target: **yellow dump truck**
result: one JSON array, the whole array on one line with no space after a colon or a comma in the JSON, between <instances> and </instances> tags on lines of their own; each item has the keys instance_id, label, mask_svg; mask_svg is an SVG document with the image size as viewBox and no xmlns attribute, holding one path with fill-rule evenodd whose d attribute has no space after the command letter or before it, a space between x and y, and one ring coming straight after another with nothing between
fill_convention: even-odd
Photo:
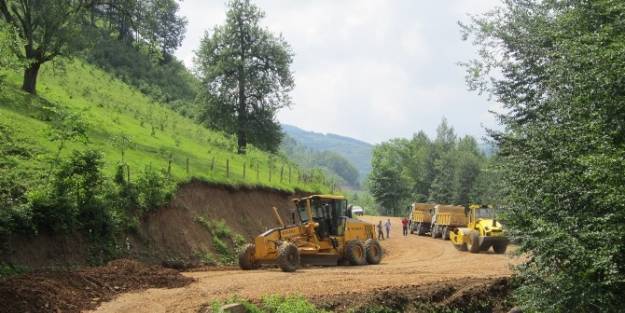
<instances>
[{"instance_id":1,"label":"yellow dump truck","mask_svg":"<svg viewBox=\"0 0 625 313\"><path fill-rule=\"evenodd\" d=\"M468 219L466 210L464 206L446 205L442 205L438 204L432 210L432 217L430 233L433 238L441 238L445 240L448 240L451 231L459 227L467 227Z\"/></svg>"},{"instance_id":2,"label":"yellow dump truck","mask_svg":"<svg viewBox=\"0 0 625 313\"><path fill-rule=\"evenodd\" d=\"M430 231L432 217L431 212L436 204L426 203L413 203L410 218L411 223L410 230L411 234L424 235Z\"/></svg>"}]
</instances>

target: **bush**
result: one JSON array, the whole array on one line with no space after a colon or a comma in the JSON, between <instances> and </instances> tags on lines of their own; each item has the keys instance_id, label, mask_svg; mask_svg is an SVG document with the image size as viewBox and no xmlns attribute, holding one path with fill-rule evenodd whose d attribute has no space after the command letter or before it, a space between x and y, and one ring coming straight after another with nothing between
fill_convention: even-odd
<instances>
[{"instance_id":1,"label":"bush","mask_svg":"<svg viewBox=\"0 0 625 313\"><path fill-rule=\"evenodd\" d=\"M136 185L138 197L138 205L146 212L152 211L161 208L169 202L174 191L174 186L163 174L156 171L150 166L147 166L139 177Z\"/></svg>"}]
</instances>

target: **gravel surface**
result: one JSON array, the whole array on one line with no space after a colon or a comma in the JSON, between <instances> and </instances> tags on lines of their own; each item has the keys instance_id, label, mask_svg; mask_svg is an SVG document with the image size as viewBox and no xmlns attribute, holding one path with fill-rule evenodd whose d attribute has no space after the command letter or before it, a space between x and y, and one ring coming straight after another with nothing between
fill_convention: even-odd
<instances>
[{"instance_id":1,"label":"gravel surface","mask_svg":"<svg viewBox=\"0 0 625 313\"><path fill-rule=\"evenodd\" d=\"M166 289L153 289L123 294L97 308L94 312L152 312L196 312L201 305L215 300L237 296L256 300L267 294L300 294L312 298L341 294L347 292L370 292L380 288L410 286L455 280L470 277L489 278L506 277L511 274L510 264L517 262L507 255L497 255L491 252L476 254L457 251L449 241L413 235L402 236L400 220L396 218L390 218L393 225L390 239L381 242L386 254L380 265L353 267L346 266L332 267L312 267L299 269L294 273L285 273L276 268L265 268L253 271L231 270L203 272L188 272L183 275L196 279L194 283L182 288ZM363 217L364 220L377 223L382 217Z\"/></svg>"}]
</instances>

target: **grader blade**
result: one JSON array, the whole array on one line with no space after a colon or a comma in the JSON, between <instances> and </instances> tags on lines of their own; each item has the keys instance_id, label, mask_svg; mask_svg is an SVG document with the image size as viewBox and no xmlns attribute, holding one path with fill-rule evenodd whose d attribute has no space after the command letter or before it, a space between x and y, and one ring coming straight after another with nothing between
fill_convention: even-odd
<instances>
[{"instance_id":1,"label":"grader blade","mask_svg":"<svg viewBox=\"0 0 625 313\"><path fill-rule=\"evenodd\" d=\"M301 255L301 262L302 264L318 266L336 266L339 260L339 256L335 254L316 254L314 255Z\"/></svg>"}]
</instances>

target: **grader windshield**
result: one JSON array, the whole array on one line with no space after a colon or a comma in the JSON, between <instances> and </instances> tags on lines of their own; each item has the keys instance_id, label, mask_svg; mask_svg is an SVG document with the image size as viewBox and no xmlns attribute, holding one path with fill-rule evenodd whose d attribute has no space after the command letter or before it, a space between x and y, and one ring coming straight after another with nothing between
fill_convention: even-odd
<instances>
[{"instance_id":1,"label":"grader windshield","mask_svg":"<svg viewBox=\"0 0 625 313\"><path fill-rule=\"evenodd\" d=\"M341 197L312 196L301 200L297 202L297 210L301 223L307 223L310 219L307 209L308 202L310 202L310 206L312 213L312 220L319 224L317 231L321 238L331 235L342 235L342 226L344 217L350 217L350 211L347 205L347 200Z\"/></svg>"}]
</instances>

